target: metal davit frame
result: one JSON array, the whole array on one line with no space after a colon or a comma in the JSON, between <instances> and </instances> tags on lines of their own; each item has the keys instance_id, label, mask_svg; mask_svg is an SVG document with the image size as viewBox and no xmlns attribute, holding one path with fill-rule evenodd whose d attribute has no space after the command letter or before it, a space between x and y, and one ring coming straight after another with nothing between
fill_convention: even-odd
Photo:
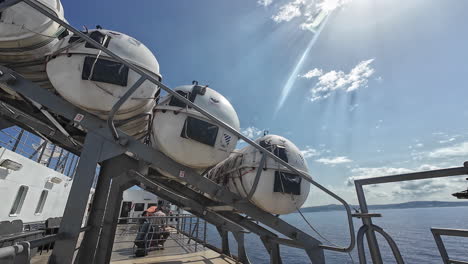
<instances>
[{"instance_id":1,"label":"metal davit frame","mask_svg":"<svg viewBox=\"0 0 468 264\"><path fill-rule=\"evenodd\" d=\"M389 245L395 258L397 264L403 264L404 261L396 244L392 238L380 227L372 223L372 217L380 217L380 214L373 214L369 213L364 191L362 186L369 185L373 185L387 183L438 178L464 175L468 174L468 162L465 162L463 167L458 167L403 174L355 180L354 182L361 212L358 214L354 214L354 216L362 219L363 225L359 230L357 236L357 245L360 262L362 264L366 264L366 258L364 249L363 238L366 235L368 246L373 264L381 264L383 263L379 246L376 236L376 232L382 235ZM433 228L431 229L444 264L455 263L468 263L468 262L451 260L448 256L444 245L440 235L468 237L468 230L446 229Z\"/></svg>"},{"instance_id":2,"label":"metal davit frame","mask_svg":"<svg viewBox=\"0 0 468 264\"><path fill-rule=\"evenodd\" d=\"M49 263L109 263L123 190L135 185L139 185L217 226L222 239L223 251L229 252L227 232L233 232L239 248L239 259L244 263L250 263L245 252L243 234L248 231L259 235L271 257L271 263L281 263L279 244L305 249L312 263L325 263L324 250L348 252L354 248L355 238L350 206L340 197L313 180L309 175L296 169L256 143L163 84L156 78L148 74L118 56L83 33L56 17L42 4L33 0L21 0L65 28L88 43L139 74L140 78L113 107L107 122L100 119L74 106L62 98L24 78L8 68L0 66L0 82L12 89L23 97L41 105L42 109L68 120L67 125L82 127L86 132L85 140L79 144L70 144L70 138L62 131L63 127L48 127L50 138L81 155L55 246ZM115 128L113 116L119 108L145 80L150 81L189 106L193 108L218 125L223 127L260 151L264 156L272 159L340 202L346 209L350 235L350 243L346 248L323 244L318 240L277 217L258 208L249 201L200 175L190 168L177 163L159 151L132 138ZM41 113L31 113L11 106L4 102L0 106L6 109L3 117L27 129L46 129ZM97 163L102 165L88 222L88 226L78 252L76 248L79 234ZM5 8L22 1L16 0L5 0L0 5L0 11ZM216 210L226 204L242 214ZM161 169L176 177L170 178L161 175L151 168ZM188 187L189 185L215 199L210 199ZM17 120L17 116L28 116ZM34 120L27 123L22 120Z\"/></svg>"}]
</instances>

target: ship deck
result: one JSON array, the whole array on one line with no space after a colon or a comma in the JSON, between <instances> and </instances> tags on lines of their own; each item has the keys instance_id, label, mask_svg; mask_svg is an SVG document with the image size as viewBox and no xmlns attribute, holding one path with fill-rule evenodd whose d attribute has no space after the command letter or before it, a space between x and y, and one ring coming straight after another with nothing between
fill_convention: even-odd
<instances>
[{"instance_id":1,"label":"ship deck","mask_svg":"<svg viewBox=\"0 0 468 264\"><path fill-rule=\"evenodd\" d=\"M129 230L120 226L116 233L110 263L117 264L150 264L154 263L163 264L182 264L186 263L195 264L231 264L238 263L235 259L219 253L191 240L186 236L180 233L173 231L166 242L164 250L151 250L146 257L134 257L134 242L136 234L133 230ZM31 260L31 264L47 264L51 251L34 256Z\"/></svg>"},{"instance_id":2,"label":"ship deck","mask_svg":"<svg viewBox=\"0 0 468 264\"><path fill-rule=\"evenodd\" d=\"M196 264L226 264L237 263L234 259L228 256L220 254L212 250L207 248L202 245L191 240L186 236L172 230L170 235L165 244L165 250L151 250L146 257L135 257L133 252L134 244L133 242L137 234L132 230L129 231L122 227L119 227L116 233L111 259L111 263L118 264L148 264L152 263L173 264L181 264L185 263Z\"/></svg>"}]
</instances>

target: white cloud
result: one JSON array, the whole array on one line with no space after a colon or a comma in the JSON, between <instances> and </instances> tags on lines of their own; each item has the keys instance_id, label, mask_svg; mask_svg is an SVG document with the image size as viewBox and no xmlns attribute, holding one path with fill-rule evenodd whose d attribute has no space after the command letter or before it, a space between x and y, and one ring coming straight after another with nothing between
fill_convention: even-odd
<instances>
[{"instance_id":1,"label":"white cloud","mask_svg":"<svg viewBox=\"0 0 468 264\"><path fill-rule=\"evenodd\" d=\"M359 63L347 73L333 70L325 73L320 69L316 68L301 76L308 79L318 77L318 81L311 90L311 95L310 100L315 101L327 98L333 94L333 92L341 90L347 92L354 91L362 87L366 87L370 76L372 76L375 72L371 65L374 59L369 59Z\"/></svg>"},{"instance_id":2,"label":"white cloud","mask_svg":"<svg viewBox=\"0 0 468 264\"><path fill-rule=\"evenodd\" d=\"M245 136L251 139L254 139L260 136L263 132L263 131L253 126L251 126L244 129L240 129L242 130L240 132Z\"/></svg>"},{"instance_id":3,"label":"white cloud","mask_svg":"<svg viewBox=\"0 0 468 264\"><path fill-rule=\"evenodd\" d=\"M257 3L262 6L270 6L268 5L272 4L273 0L258 0Z\"/></svg>"},{"instance_id":4,"label":"white cloud","mask_svg":"<svg viewBox=\"0 0 468 264\"><path fill-rule=\"evenodd\" d=\"M467 156L468 154L468 141L448 147L440 148L435 150L428 153L428 157L433 158L447 158L452 157Z\"/></svg>"},{"instance_id":5,"label":"white cloud","mask_svg":"<svg viewBox=\"0 0 468 264\"><path fill-rule=\"evenodd\" d=\"M332 165L333 166L339 164L348 163L353 161L345 156L337 156L339 157L326 158L322 158L315 160L316 162L328 165Z\"/></svg>"},{"instance_id":6,"label":"white cloud","mask_svg":"<svg viewBox=\"0 0 468 264\"><path fill-rule=\"evenodd\" d=\"M351 170L352 176L347 178L346 183L348 185L352 185L354 184L354 180L366 178L370 178L375 177L392 175L412 172L412 170L404 168L382 167L376 167L372 168L365 167L361 168L354 168Z\"/></svg>"},{"instance_id":7,"label":"white cloud","mask_svg":"<svg viewBox=\"0 0 468 264\"><path fill-rule=\"evenodd\" d=\"M276 22L279 23L285 21L285 22L289 21L294 18L302 15L301 10L301 5L302 5L304 1L300 0L296 0L296 1L288 3L280 7L279 12L271 18Z\"/></svg>"},{"instance_id":8,"label":"white cloud","mask_svg":"<svg viewBox=\"0 0 468 264\"><path fill-rule=\"evenodd\" d=\"M300 24L300 28L304 30L308 30L315 31L330 13L335 10L345 5L347 3L352 1L350 0L294 0L287 3L280 7L276 15L272 16L272 19L277 23L290 21L294 18L299 17L302 19L302 23ZM263 2L266 0L259 0L259 2Z\"/></svg>"},{"instance_id":9,"label":"white cloud","mask_svg":"<svg viewBox=\"0 0 468 264\"><path fill-rule=\"evenodd\" d=\"M452 200L456 200L449 194L462 190L465 182L466 184L465 176L462 175L457 177L439 178L389 183L369 185L365 187L366 193L369 203L374 204L383 204L393 202L404 202L417 200L421 201L426 200ZM351 176L346 179L345 184L348 187L343 187L343 190L353 190L354 181L358 179L379 177L393 175L417 172L419 171L436 170L446 166L442 164L435 165L431 164L422 164L413 168L397 167L369 167L355 168L351 169ZM355 197L350 197L350 199L355 199Z\"/></svg>"},{"instance_id":10,"label":"white cloud","mask_svg":"<svg viewBox=\"0 0 468 264\"><path fill-rule=\"evenodd\" d=\"M322 10L326 12L330 12L344 5L349 2L351 2L351 0L324 0L317 3L317 9Z\"/></svg>"},{"instance_id":11,"label":"white cloud","mask_svg":"<svg viewBox=\"0 0 468 264\"><path fill-rule=\"evenodd\" d=\"M323 75L323 70L321 69L315 68L311 70L303 75L300 75L300 77L308 79L310 79L314 77L318 77L322 75Z\"/></svg>"},{"instance_id":12,"label":"white cloud","mask_svg":"<svg viewBox=\"0 0 468 264\"><path fill-rule=\"evenodd\" d=\"M321 155L319 154L321 153L317 150L309 146L305 146L307 147L303 150L301 150L301 152L303 156L305 159L317 156Z\"/></svg>"},{"instance_id":13,"label":"white cloud","mask_svg":"<svg viewBox=\"0 0 468 264\"><path fill-rule=\"evenodd\" d=\"M455 141L455 138L453 137L451 138L450 138L446 140L440 140L439 143L442 144L443 144Z\"/></svg>"}]
</instances>

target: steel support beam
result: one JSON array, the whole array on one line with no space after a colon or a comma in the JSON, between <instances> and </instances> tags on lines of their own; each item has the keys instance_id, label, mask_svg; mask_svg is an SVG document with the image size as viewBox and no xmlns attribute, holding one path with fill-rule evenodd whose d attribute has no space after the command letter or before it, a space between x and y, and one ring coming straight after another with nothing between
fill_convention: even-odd
<instances>
[{"instance_id":1,"label":"steel support beam","mask_svg":"<svg viewBox=\"0 0 468 264\"><path fill-rule=\"evenodd\" d=\"M118 222L119 213L124 191L135 184L136 182L128 181L127 175L126 171L118 176L112 179L111 187L109 193L104 217L102 227L95 258L93 263L108 263L110 262L115 235ZM87 262L81 262L84 264Z\"/></svg>"},{"instance_id":2,"label":"steel support beam","mask_svg":"<svg viewBox=\"0 0 468 264\"><path fill-rule=\"evenodd\" d=\"M89 216L87 226L91 228L85 234L81 244L76 263L93 263L98 245L99 237L103 223L103 220L109 193L111 185L111 181L114 176L118 175L127 169L131 169L133 163L128 162L129 158L123 154L114 158L104 161L101 168L97 184L95 191L91 209Z\"/></svg>"},{"instance_id":3,"label":"steel support beam","mask_svg":"<svg viewBox=\"0 0 468 264\"><path fill-rule=\"evenodd\" d=\"M250 261L246 252L245 247L245 242L244 237L245 239L244 233L240 232L233 232L234 237L236 240L238 247L238 255L239 261L240 261L244 264L250 264Z\"/></svg>"},{"instance_id":4,"label":"steel support beam","mask_svg":"<svg viewBox=\"0 0 468 264\"><path fill-rule=\"evenodd\" d=\"M0 130L1 130L14 126L14 124L7 120L3 118L2 117L1 115L0 118Z\"/></svg>"},{"instance_id":5,"label":"steel support beam","mask_svg":"<svg viewBox=\"0 0 468 264\"><path fill-rule=\"evenodd\" d=\"M282 260L280 254L279 244L271 241L262 237L261 238L263 244L270 256L270 264L282 264Z\"/></svg>"},{"instance_id":6,"label":"steel support beam","mask_svg":"<svg viewBox=\"0 0 468 264\"><path fill-rule=\"evenodd\" d=\"M230 254L231 256L229 245L229 235L228 231L221 227L217 226L216 228L220 236L221 240L221 245L222 253L229 256Z\"/></svg>"},{"instance_id":7,"label":"steel support beam","mask_svg":"<svg viewBox=\"0 0 468 264\"><path fill-rule=\"evenodd\" d=\"M47 137L51 141L60 146L76 154L81 147L73 144L67 136L53 126L46 123L41 118L38 113L32 112L26 112L15 107L5 102L0 102L0 115L3 119L7 121L13 125L16 125L33 133L38 134L43 137Z\"/></svg>"},{"instance_id":8,"label":"steel support beam","mask_svg":"<svg viewBox=\"0 0 468 264\"><path fill-rule=\"evenodd\" d=\"M96 167L99 160L103 142L100 137L91 132L86 135L84 146L67 202L59 231L59 238L55 244L49 263L55 264L56 263L62 264L67 263L72 263L76 246L89 196L96 170Z\"/></svg>"}]
</instances>

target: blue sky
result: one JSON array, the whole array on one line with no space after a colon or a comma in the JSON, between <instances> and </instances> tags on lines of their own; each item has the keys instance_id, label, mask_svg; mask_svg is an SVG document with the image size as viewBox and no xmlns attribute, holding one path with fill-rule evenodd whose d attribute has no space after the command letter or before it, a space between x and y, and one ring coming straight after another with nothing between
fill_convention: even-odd
<instances>
[{"instance_id":1,"label":"blue sky","mask_svg":"<svg viewBox=\"0 0 468 264\"><path fill-rule=\"evenodd\" d=\"M145 44L154 52L160 64L164 82L172 88L196 80L217 90L229 99L238 113L243 131L254 137L259 136L266 128L270 133L282 135L292 140L306 155L312 176L319 182L338 192L350 202L355 203L354 188L347 183L353 178L375 176L449 166L460 166L468 154L468 144L466 96L468 85L466 12L468 1L450 0L427 1L423 0L261 0L222 1L218 0L143 0L130 2L122 0L80 1L62 0L67 20L76 27L86 26L92 28L97 25L131 35ZM462 178L445 181L436 180L369 188L369 199L373 204L414 200L452 200L450 194L468 186ZM313 189L306 205L313 205L333 202ZM307 26L321 10L329 14L314 32ZM290 79L289 89L284 89Z\"/></svg>"}]
</instances>

